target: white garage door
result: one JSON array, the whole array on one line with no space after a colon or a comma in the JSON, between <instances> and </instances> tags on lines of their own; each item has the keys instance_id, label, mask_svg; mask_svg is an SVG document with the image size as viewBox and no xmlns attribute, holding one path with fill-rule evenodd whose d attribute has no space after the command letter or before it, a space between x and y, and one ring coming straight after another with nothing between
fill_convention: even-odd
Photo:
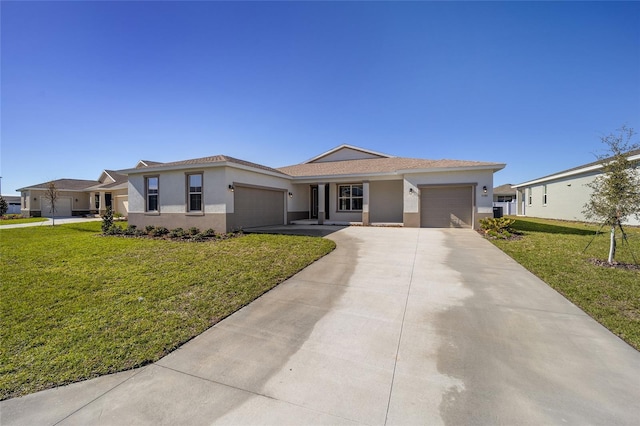
<instances>
[{"instance_id":1,"label":"white garage door","mask_svg":"<svg viewBox=\"0 0 640 426\"><path fill-rule=\"evenodd\" d=\"M427 227L445 228L454 227L471 227L473 218L473 186L443 186L441 187L426 187L421 189L421 205L420 209L421 219L421 227Z\"/></svg>"},{"instance_id":2,"label":"white garage door","mask_svg":"<svg viewBox=\"0 0 640 426\"><path fill-rule=\"evenodd\" d=\"M55 206L56 206L55 216L58 217L68 216L72 216L72 199L68 197L61 197L56 200ZM41 213L42 216L47 217L52 217L51 208L50 202L43 197L42 196L43 207Z\"/></svg>"},{"instance_id":3,"label":"white garage door","mask_svg":"<svg viewBox=\"0 0 640 426\"><path fill-rule=\"evenodd\" d=\"M284 191L236 186L234 194L234 222L237 227L243 228L272 225L280 225L285 223L284 216Z\"/></svg>"}]
</instances>

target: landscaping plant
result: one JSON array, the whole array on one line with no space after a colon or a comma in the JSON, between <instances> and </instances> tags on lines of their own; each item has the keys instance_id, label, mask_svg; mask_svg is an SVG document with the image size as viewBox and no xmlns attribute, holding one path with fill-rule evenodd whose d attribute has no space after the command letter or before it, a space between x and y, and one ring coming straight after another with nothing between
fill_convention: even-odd
<instances>
[{"instance_id":1,"label":"landscaping plant","mask_svg":"<svg viewBox=\"0 0 640 426\"><path fill-rule=\"evenodd\" d=\"M640 144L630 142L635 134L633 129L624 126L619 130L619 134L611 134L601 139L609 148L607 155L598 157L603 161L603 172L587 185L593 191L588 202L585 204L583 212L586 218L610 228L610 239L608 261L609 265L614 262L616 247L616 229L622 230L622 223L628 218L632 216L640 219L640 172L636 168L637 164L631 162L627 159L629 152L640 149Z\"/></svg>"}]
</instances>

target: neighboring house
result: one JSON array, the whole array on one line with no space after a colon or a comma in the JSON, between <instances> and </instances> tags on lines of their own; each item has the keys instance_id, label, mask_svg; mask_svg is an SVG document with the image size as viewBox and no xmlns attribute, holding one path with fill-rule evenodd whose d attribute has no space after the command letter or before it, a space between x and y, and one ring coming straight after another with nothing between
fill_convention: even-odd
<instances>
[{"instance_id":1,"label":"neighboring house","mask_svg":"<svg viewBox=\"0 0 640 426\"><path fill-rule=\"evenodd\" d=\"M60 179L54 181L58 194L55 216L59 217L70 216L80 216L92 214L104 214L108 206L112 207L114 213L119 213L126 216L128 207L127 194L128 189L127 176L112 170L104 170L98 180ZM49 181L39 184L18 189L21 193L21 215L28 217L52 216L51 207L45 195Z\"/></svg>"},{"instance_id":2,"label":"neighboring house","mask_svg":"<svg viewBox=\"0 0 640 426\"><path fill-rule=\"evenodd\" d=\"M512 188L512 184L506 184L493 188L493 207L501 207L503 215L512 215L516 214L516 190Z\"/></svg>"},{"instance_id":3,"label":"neighboring house","mask_svg":"<svg viewBox=\"0 0 640 426\"><path fill-rule=\"evenodd\" d=\"M396 157L348 145L342 145L302 163L277 169L222 155L167 163L140 162L135 168L120 171L129 179L129 223L141 227L148 225L163 226L170 229L195 227L223 232L258 226L286 224L301 220L310 220L316 223L390 224L411 227L477 227L480 218L492 216L492 199L493 173L505 167L502 163L450 160L433 160Z\"/></svg>"},{"instance_id":4,"label":"neighboring house","mask_svg":"<svg viewBox=\"0 0 640 426\"><path fill-rule=\"evenodd\" d=\"M586 186L602 173L602 165L607 159L597 161L512 186L516 191L517 214L523 216L568 220L587 221L582 210L590 197L592 190ZM640 150L634 150L629 153L627 158L635 164L636 169L640 170ZM640 225L640 221L632 216L626 223L632 225Z\"/></svg>"},{"instance_id":5,"label":"neighboring house","mask_svg":"<svg viewBox=\"0 0 640 426\"><path fill-rule=\"evenodd\" d=\"M7 209L7 214L20 214L20 197L18 196L8 196L4 195L2 196L7 203L8 211Z\"/></svg>"}]
</instances>

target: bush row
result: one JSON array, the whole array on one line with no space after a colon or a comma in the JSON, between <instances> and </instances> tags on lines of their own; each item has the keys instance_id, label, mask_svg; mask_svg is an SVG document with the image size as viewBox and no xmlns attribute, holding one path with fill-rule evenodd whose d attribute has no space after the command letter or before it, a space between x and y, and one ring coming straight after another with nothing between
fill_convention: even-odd
<instances>
[{"instance_id":1,"label":"bush row","mask_svg":"<svg viewBox=\"0 0 640 426\"><path fill-rule=\"evenodd\" d=\"M114 224L103 231L103 235L109 235L138 237L175 240L188 241L204 241L212 239L228 239L239 235L239 232L223 234L218 234L211 228L201 232L197 227L192 227L187 230L180 228L170 230L165 227L159 226L147 226L143 229L139 229L134 225L130 225L126 228L122 228Z\"/></svg>"}]
</instances>

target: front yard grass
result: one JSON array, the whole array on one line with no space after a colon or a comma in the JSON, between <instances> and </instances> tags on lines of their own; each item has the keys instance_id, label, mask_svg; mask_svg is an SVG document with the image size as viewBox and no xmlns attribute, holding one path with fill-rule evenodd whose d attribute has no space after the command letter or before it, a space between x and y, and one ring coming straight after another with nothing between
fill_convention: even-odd
<instances>
[{"instance_id":1,"label":"front yard grass","mask_svg":"<svg viewBox=\"0 0 640 426\"><path fill-rule=\"evenodd\" d=\"M27 218L5 219L1 219L0 222L0 227L4 225L20 224L27 223L43 222L47 221L47 218L37 217L32 217L31 218Z\"/></svg>"},{"instance_id":2,"label":"front yard grass","mask_svg":"<svg viewBox=\"0 0 640 426\"><path fill-rule=\"evenodd\" d=\"M531 218L513 218L517 220L512 228L523 232L523 238L516 240L491 240L494 244L586 312L599 322L638 350L640 350L640 270L632 270L599 266L592 264L589 260L594 258L606 260L609 246L609 238L608 229L603 228L604 234L597 236L584 255L582 252L594 236L599 227L587 224ZM628 226L625 228L630 246L618 240L616 258L617 262L634 263L631 251L640 262L640 229Z\"/></svg>"},{"instance_id":3,"label":"front yard grass","mask_svg":"<svg viewBox=\"0 0 640 426\"><path fill-rule=\"evenodd\" d=\"M101 222L0 230L0 342L0 399L6 399L53 387L141 366L157 360L332 250L336 245L330 240L308 237L265 235L248 235L221 241L196 243L99 236Z\"/></svg>"}]
</instances>

